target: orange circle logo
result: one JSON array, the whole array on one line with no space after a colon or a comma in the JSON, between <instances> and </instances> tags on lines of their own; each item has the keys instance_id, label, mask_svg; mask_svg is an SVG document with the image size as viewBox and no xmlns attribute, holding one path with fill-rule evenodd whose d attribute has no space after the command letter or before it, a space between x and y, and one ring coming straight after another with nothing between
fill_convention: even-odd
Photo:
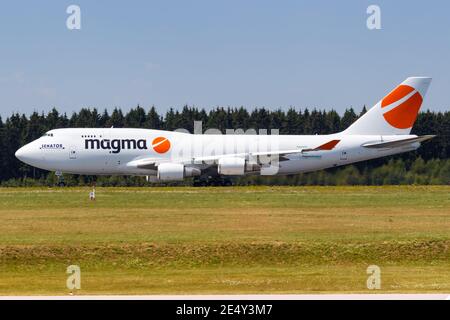
<instances>
[{"instance_id":1,"label":"orange circle logo","mask_svg":"<svg viewBox=\"0 0 450 320\"><path fill-rule=\"evenodd\" d=\"M152 142L152 146L155 151L160 154L165 153L169 150L171 146L170 142L167 138L163 137L156 137Z\"/></svg>"},{"instance_id":2,"label":"orange circle logo","mask_svg":"<svg viewBox=\"0 0 450 320\"><path fill-rule=\"evenodd\" d=\"M411 128L415 121L423 100L419 92L418 92L412 87L405 85L400 85L390 93L382 100L381 105L382 108L391 109L386 112L383 115L386 121L392 126L399 129L404 129ZM407 97L407 99L396 105L398 102Z\"/></svg>"}]
</instances>

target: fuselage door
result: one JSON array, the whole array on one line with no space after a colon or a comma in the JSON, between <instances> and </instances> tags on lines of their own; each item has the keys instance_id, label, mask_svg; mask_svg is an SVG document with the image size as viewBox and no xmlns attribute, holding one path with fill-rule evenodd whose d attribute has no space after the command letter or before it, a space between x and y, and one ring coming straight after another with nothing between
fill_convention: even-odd
<instances>
[{"instance_id":1,"label":"fuselage door","mask_svg":"<svg viewBox=\"0 0 450 320\"><path fill-rule=\"evenodd\" d=\"M71 146L70 148L69 155L69 159L77 159L77 148L75 146Z\"/></svg>"}]
</instances>

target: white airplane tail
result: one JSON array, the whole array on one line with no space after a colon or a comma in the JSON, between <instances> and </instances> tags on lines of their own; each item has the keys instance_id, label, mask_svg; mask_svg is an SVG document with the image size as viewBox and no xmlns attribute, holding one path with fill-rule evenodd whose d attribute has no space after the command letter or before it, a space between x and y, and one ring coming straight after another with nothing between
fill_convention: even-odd
<instances>
[{"instance_id":1,"label":"white airplane tail","mask_svg":"<svg viewBox=\"0 0 450 320\"><path fill-rule=\"evenodd\" d=\"M344 131L345 134L362 135L405 135L409 134L415 121L428 88L431 82L431 77L409 77L374 106L365 114Z\"/></svg>"}]
</instances>

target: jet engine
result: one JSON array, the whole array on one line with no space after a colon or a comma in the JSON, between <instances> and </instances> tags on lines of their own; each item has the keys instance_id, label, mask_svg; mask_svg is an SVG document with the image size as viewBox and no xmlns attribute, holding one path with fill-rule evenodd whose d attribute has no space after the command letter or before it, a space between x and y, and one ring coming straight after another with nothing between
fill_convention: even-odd
<instances>
[{"instance_id":1,"label":"jet engine","mask_svg":"<svg viewBox=\"0 0 450 320\"><path fill-rule=\"evenodd\" d=\"M162 181L175 181L182 180L186 177L200 176L201 170L197 168L191 167L186 167L185 165L176 163L163 163L158 165L157 172L157 180Z\"/></svg>"},{"instance_id":2,"label":"jet engine","mask_svg":"<svg viewBox=\"0 0 450 320\"><path fill-rule=\"evenodd\" d=\"M218 174L225 175L244 175L245 172L251 172L259 170L259 166L255 164L250 163L243 158L237 157L227 157L219 159L218 164Z\"/></svg>"}]
</instances>

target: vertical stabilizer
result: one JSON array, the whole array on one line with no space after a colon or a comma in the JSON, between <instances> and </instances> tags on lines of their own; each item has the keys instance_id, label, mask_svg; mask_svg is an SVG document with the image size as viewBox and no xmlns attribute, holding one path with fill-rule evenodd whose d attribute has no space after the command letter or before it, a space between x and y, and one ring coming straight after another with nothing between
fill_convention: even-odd
<instances>
[{"instance_id":1,"label":"vertical stabilizer","mask_svg":"<svg viewBox=\"0 0 450 320\"><path fill-rule=\"evenodd\" d=\"M374 106L365 114L343 132L347 134L362 135L405 135L409 134L416 119L426 93L431 81L431 77L409 77Z\"/></svg>"}]
</instances>

